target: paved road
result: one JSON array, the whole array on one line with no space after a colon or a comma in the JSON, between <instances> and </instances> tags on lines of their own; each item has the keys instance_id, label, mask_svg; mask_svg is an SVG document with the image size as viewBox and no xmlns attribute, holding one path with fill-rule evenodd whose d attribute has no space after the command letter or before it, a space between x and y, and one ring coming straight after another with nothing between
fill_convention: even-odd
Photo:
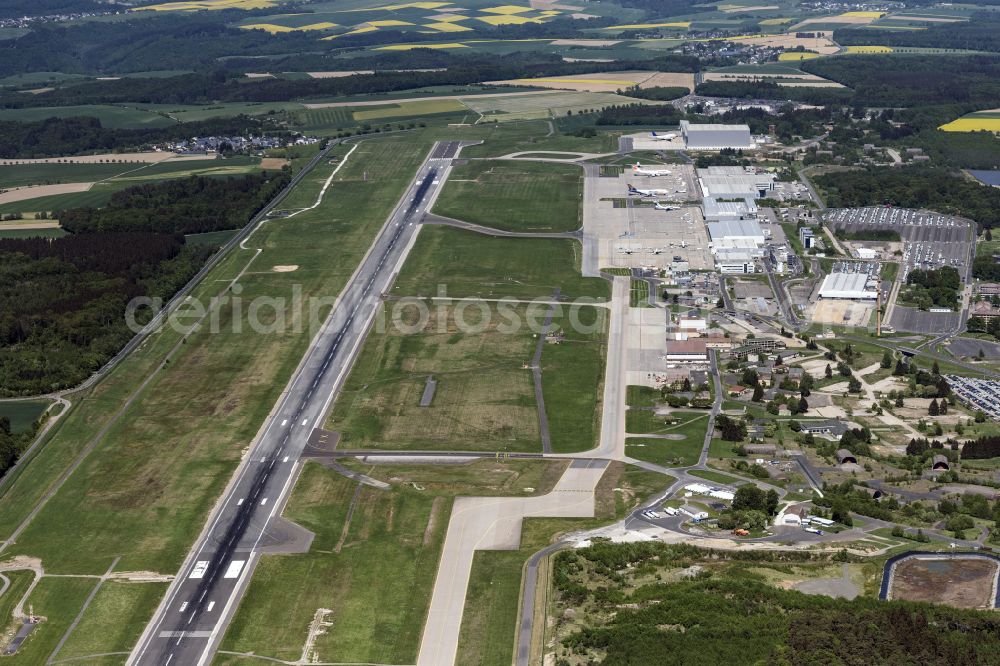
<instances>
[{"instance_id":1,"label":"paved road","mask_svg":"<svg viewBox=\"0 0 1000 666\"><path fill-rule=\"evenodd\" d=\"M281 511L299 469L299 458L314 428L321 428L326 410L348 371L386 289L415 239L420 213L432 203L460 143L437 143L406 194L376 239L322 329L315 338L297 372L282 395L262 436L252 447L156 613L127 662L131 664L203 664L209 662L249 582L259 556L258 549L271 519Z\"/></svg>"}]
</instances>

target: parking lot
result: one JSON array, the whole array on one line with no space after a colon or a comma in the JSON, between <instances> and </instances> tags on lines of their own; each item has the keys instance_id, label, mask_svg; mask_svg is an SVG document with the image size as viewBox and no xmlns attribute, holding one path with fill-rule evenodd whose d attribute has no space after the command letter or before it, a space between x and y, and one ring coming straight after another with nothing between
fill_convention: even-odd
<instances>
[{"instance_id":1,"label":"parking lot","mask_svg":"<svg viewBox=\"0 0 1000 666\"><path fill-rule=\"evenodd\" d=\"M691 165L662 165L672 173L667 176L635 176L627 166L620 175L601 175L601 168L588 166L584 189L584 267L591 270L608 267L650 268L665 269L678 262L687 265L687 270L711 270L715 264L710 252L708 234L700 208L696 204L698 193ZM652 196L628 195L629 184L640 190L663 190L662 194ZM673 210L656 209L655 202L661 202ZM642 166L661 167L647 163Z\"/></svg>"},{"instance_id":2,"label":"parking lot","mask_svg":"<svg viewBox=\"0 0 1000 666\"><path fill-rule=\"evenodd\" d=\"M831 209L824 212L824 220L832 229L852 233L862 231L884 229L899 232L901 241L853 241L852 244L883 247L885 256L900 263L899 279L905 281L910 271L916 269L936 269L945 266L956 267L963 278L967 278L970 269L969 260L973 242L972 221L962 218L919 210L879 207Z\"/></svg>"},{"instance_id":3,"label":"parking lot","mask_svg":"<svg viewBox=\"0 0 1000 666\"><path fill-rule=\"evenodd\" d=\"M945 375L948 382L954 393L972 409L980 409L989 417L994 420L1000 419L1000 382L996 381L952 375Z\"/></svg>"}]
</instances>

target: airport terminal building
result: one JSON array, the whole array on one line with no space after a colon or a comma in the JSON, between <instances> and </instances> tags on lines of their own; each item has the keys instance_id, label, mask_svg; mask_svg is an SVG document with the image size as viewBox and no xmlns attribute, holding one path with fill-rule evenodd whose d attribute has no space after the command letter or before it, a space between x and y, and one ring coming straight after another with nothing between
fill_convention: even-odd
<instances>
[{"instance_id":1,"label":"airport terminal building","mask_svg":"<svg viewBox=\"0 0 1000 666\"><path fill-rule=\"evenodd\" d=\"M743 150L755 150L756 145L752 138L749 127L744 125L708 124L692 124L688 121L680 120L680 127L681 135L686 149L695 150L706 150L713 151L726 149Z\"/></svg>"}]
</instances>

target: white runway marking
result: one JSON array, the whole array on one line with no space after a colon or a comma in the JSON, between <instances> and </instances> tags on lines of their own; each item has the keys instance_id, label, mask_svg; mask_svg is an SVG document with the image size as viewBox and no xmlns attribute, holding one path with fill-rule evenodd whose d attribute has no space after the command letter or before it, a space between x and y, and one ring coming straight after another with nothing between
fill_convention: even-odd
<instances>
[{"instance_id":1,"label":"white runway marking","mask_svg":"<svg viewBox=\"0 0 1000 666\"><path fill-rule=\"evenodd\" d=\"M232 560L223 578L229 579L238 577L245 563L244 560Z\"/></svg>"},{"instance_id":2,"label":"white runway marking","mask_svg":"<svg viewBox=\"0 0 1000 666\"><path fill-rule=\"evenodd\" d=\"M186 608L188 604L188 602L183 602L180 607L179 610L179 612L183 613Z\"/></svg>"},{"instance_id":3,"label":"white runway marking","mask_svg":"<svg viewBox=\"0 0 1000 666\"><path fill-rule=\"evenodd\" d=\"M215 603L216 602L212 601L208 603L207 610L209 612L211 612L214 607Z\"/></svg>"},{"instance_id":4,"label":"white runway marking","mask_svg":"<svg viewBox=\"0 0 1000 666\"><path fill-rule=\"evenodd\" d=\"M197 561L189 577L193 579L199 579L203 577L205 572L207 569L209 561Z\"/></svg>"},{"instance_id":5,"label":"white runway marking","mask_svg":"<svg viewBox=\"0 0 1000 666\"><path fill-rule=\"evenodd\" d=\"M285 456L282 461L283 463L287 463L289 459L289 457L287 456Z\"/></svg>"},{"instance_id":6,"label":"white runway marking","mask_svg":"<svg viewBox=\"0 0 1000 666\"><path fill-rule=\"evenodd\" d=\"M308 421L307 419L303 419L302 424L304 426L306 425Z\"/></svg>"},{"instance_id":7,"label":"white runway marking","mask_svg":"<svg viewBox=\"0 0 1000 666\"><path fill-rule=\"evenodd\" d=\"M267 499L266 497L262 499L261 503L262 507L264 505L266 505L268 497Z\"/></svg>"},{"instance_id":8,"label":"white runway marking","mask_svg":"<svg viewBox=\"0 0 1000 666\"><path fill-rule=\"evenodd\" d=\"M237 502L237 506L241 506L244 500L244 498L240 498Z\"/></svg>"},{"instance_id":9,"label":"white runway marking","mask_svg":"<svg viewBox=\"0 0 1000 666\"><path fill-rule=\"evenodd\" d=\"M287 419L285 419L281 422L281 426L285 426L287 423Z\"/></svg>"}]
</instances>

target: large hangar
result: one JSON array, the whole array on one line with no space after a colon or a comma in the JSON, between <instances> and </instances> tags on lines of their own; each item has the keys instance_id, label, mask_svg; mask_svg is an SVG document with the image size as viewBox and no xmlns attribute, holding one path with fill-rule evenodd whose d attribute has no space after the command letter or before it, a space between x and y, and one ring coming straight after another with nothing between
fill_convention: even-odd
<instances>
[{"instance_id":1,"label":"large hangar","mask_svg":"<svg viewBox=\"0 0 1000 666\"><path fill-rule=\"evenodd\" d=\"M860 272L858 273L830 273L824 280L819 292L820 298L829 299L868 300L875 300L878 294L877 286L869 287L869 277L866 273Z\"/></svg>"},{"instance_id":2,"label":"large hangar","mask_svg":"<svg viewBox=\"0 0 1000 666\"><path fill-rule=\"evenodd\" d=\"M680 124L681 135L684 142L685 148L693 150L721 150L725 149L744 150L751 150L756 148L748 126L744 125L712 124L692 124L688 121L681 119Z\"/></svg>"}]
</instances>

